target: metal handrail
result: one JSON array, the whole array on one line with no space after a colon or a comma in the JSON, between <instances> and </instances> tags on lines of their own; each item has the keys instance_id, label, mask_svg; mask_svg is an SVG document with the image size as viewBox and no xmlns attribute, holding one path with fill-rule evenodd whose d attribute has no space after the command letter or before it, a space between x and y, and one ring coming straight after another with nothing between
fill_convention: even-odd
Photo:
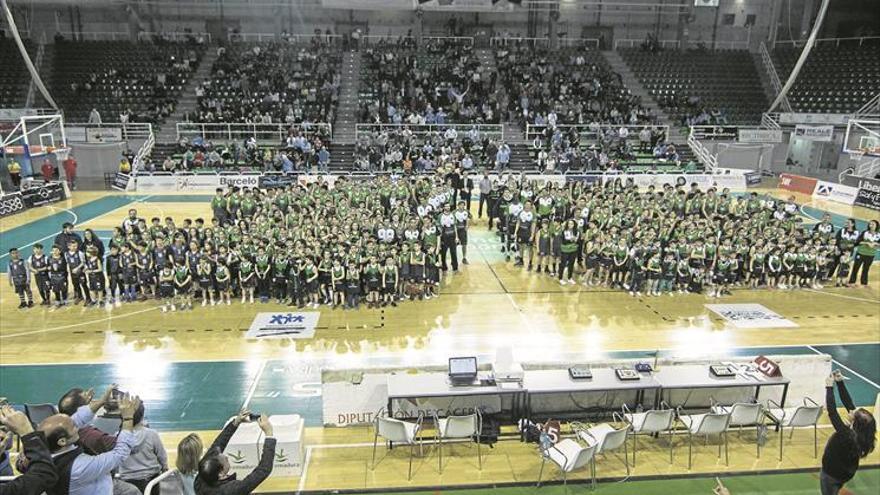
<instances>
[{"instance_id":1,"label":"metal handrail","mask_svg":"<svg viewBox=\"0 0 880 495\"><path fill-rule=\"evenodd\" d=\"M385 130L398 130L407 128L412 132L414 136L420 136L434 132L443 133L447 129L451 128L460 133L465 133L475 128L482 134L487 134L504 140L504 128L502 124L421 124L365 123L360 123L355 125L355 136L358 140L363 133L370 133Z\"/></svg>"},{"instance_id":2,"label":"metal handrail","mask_svg":"<svg viewBox=\"0 0 880 495\"><path fill-rule=\"evenodd\" d=\"M816 44L823 43L834 43L837 47L842 42L858 40L859 46L863 45L866 40L880 40L880 36L866 36L864 37L854 37L832 38L823 38L815 40ZM778 40L774 43L777 45L784 44L789 44L795 47L800 46L806 43L806 40Z\"/></svg>"},{"instance_id":3,"label":"metal handrail","mask_svg":"<svg viewBox=\"0 0 880 495\"><path fill-rule=\"evenodd\" d=\"M142 31L137 34L138 41L150 41L155 37L168 40L177 41L185 40L190 37L196 37L194 38L202 37L209 44L212 40L211 34L207 32L162 32Z\"/></svg>"},{"instance_id":4,"label":"metal handrail","mask_svg":"<svg viewBox=\"0 0 880 495\"><path fill-rule=\"evenodd\" d=\"M332 138L332 125L328 123L290 124L284 123L203 123L181 122L176 124L176 133L178 142L182 137L201 137L205 139L224 139L228 141L242 140L246 138L253 137L259 141L266 141L281 142L287 137L290 130L301 130L307 134L320 129L325 129L328 136Z\"/></svg>"},{"instance_id":5,"label":"metal handrail","mask_svg":"<svg viewBox=\"0 0 880 495\"><path fill-rule=\"evenodd\" d=\"M717 156L712 154L695 136L692 129L688 136L687 143L690 148L698 159L704 166L708 173L712 173L718 165Z\"/></svg>"},{"instance_id":6,"label":"metal handrail","mask_svg":"<svg viewBox=\"0 0 880 495\"><path fill-rule=\"evenodd\" d=\"M87 32L58 31L58 34L60 34L69 40L91 41L108 40L112 41L121 40L130 40L132 35L128 32L100 31Z\"/></svg>"},{"instance_id":7,"label":"metal handrail","mask_svg":"<svg viewBox=\"0 0 880 495\"><path fill-rule=\"evenodd\" d=\"M616 130L622 127L628 128L631 138L638 138L638 132L643 129L657 130L661 130L668 139L670 129L668 125L639 124L641 125L617 124L599 123L599 132L603 133L610 129ZM598 139L599 136L590 128L590 124L559 124L554 127L564 131L571 129L576 129L582 137L586 137L589 139ZM525 136L528 142L541 135L544 129L551 126L547 125L526 124L526 132Z\"/></svg>"},{"instance_id":8,"label":"metal handrail","mask_svg":"<svg viewBox=\"0 0 880 495\"><path fill-rule=\"evenodd\" d=\"M511 37L495 36L490 38L490 46L502 46L509 42L524 42L535 47L540 46L550 47L550 38L542 37ZM559 46L577 46L579 43L592 48L598 49L600 45L600 40L596 38L571 38L563 37L557 39Z\"/></svg>"},{"instance_id":9,"label":"metal handrail","mask_svg":"<svg viewBox=\"0 0 880 495\"><path fill-rule=\"evenodd\" d=\"M858 118L869 117L877 117L880 113L880 93L877 93L855 112L854 117Z\"/></svg>"},{"instance_id":10,"label":"metal handrail","mask_svg":"<svg viewBox=\"0 0 880 495\"><path fill-rule=\"evenodd\" d=\"M144 495L151 495L153 489L161 483L161 481L179 473L179 472L176 468L166 471L150 481L146 486L144 491Z\"/></svg>"},{"instance_id":11,"label":"metal handrail","mask_svg":"<svg viewBox=\"0 0 880 495\"><path fill-rule=\"evenodd\" d=\"M636 48L646 41L643 37L639 39L615 39L614 44L614 49L616 50L622 48ZM669 46L676 48L680 48L680 40L674 39L668 39L666 40L656 40L662 48L666 48Z\"/></svg>"},{"instance_id":12,"label":"metal handrail","mask_svg":"<svg viewBox=\"0 0 880 495\"><path fill-rule=\"evenodd\" d=\"M760 44L760 50L762 61L769 78L774 91L774 98L781 92L783 87L777 71L765 43L762 41ZM781 102L783 109L787 112L793 111L786 95Z\"/></svg>"}]
</instances>

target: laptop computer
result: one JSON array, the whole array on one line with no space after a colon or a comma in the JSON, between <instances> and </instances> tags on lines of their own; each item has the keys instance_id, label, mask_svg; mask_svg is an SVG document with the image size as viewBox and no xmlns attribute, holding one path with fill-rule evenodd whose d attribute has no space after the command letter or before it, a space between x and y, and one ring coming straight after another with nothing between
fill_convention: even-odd
<instances>
[{"instance_id":1,"label":"laptop computer","mask_svg":"<svg viewBox=\"0 0 880 495\"><path fill-rule=\"evenodd\" d=\"M450 382L453 386L466 386L473 385L477 377L477 357L455 357L448 360L448 374Z\"/></svg>"}]
</instances>

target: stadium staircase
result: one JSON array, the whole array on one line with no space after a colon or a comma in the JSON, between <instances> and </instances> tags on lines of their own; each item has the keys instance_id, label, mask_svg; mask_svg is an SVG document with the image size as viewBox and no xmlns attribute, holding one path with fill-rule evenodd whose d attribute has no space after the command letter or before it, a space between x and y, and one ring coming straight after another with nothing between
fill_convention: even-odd
<instances>
[{"instance_id":1,"label":"stadium staircase","mask_svg":"<svg viewBox=\"0 0 880 495\"><path fill-rule=\"evenodd\" d=\"M777 95L769 76L767 68L765 66L760 52L752 52L751 55L756 70L760 78L761 84L768 102L774 101Z\"/></svg>"},{"instance_id":2,"label":"stadium staircase","mask_svg":"<svg viewBox=\"0 0 880 495\"><path fill-rule=\"evenodd\" d=\"M333 135L332 162L338 162L337 155L347 149L340 146L342 144L354 144L356 140L356 125L358 118L358 98L360 86L361 60L361 55L359 51L348 51L343 54L341 78L339 92L339 103L336 120L333 129ZM352 145L352 154L354 149Z\"/></svg>"},{"instance_id":3,"label":"stadium staircase","mask_svg":"<svg viewBox=\"0 0 880 495\"><path fill-rule=\"evenodd\" d=\"M664 112L657 102L638 79L628 65L617 51L601 51L602 54L613 70L621 76L624 86L629 89L631 93L641 99L641 105L649 110L658 117L659 121L663 124L670 125L670 134L669 138L674 142L683 142L687 137L681 135L672 123L672 119Z\"/></svg>"},{"instance_id":4,"label":"stadium staircase","mask_svg":"<svg viewBox=\"0 0 880 495\"><path fill-rule=\"evenodd\" d=\"M176 128L176 123L186 121L186 114L192 114L196 111L198 104L198 99L195 94L196 88L210 77L212 67L217 58L217 51L215 46L208 45L199 65L182 92L174 111L161 126L157 134L156 139L157 143L176 143L177 139Z\"/></svg>"}]
</instances>

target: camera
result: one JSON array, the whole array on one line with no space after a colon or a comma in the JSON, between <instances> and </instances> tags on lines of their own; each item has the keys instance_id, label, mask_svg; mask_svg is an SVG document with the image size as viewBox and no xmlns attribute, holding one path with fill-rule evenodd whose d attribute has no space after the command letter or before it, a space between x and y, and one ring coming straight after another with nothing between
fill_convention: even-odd
<instances>
[{"instance_id":1,"label":"camera","mask_svg":"<svg viewBox=\"0 0 880 495\"><path fill-rule=\"evenodd\" d=\"M250 421L257 421L260 417L261 415L262 414L250 412L248 416Z\"/></svg>"}]
</instances>

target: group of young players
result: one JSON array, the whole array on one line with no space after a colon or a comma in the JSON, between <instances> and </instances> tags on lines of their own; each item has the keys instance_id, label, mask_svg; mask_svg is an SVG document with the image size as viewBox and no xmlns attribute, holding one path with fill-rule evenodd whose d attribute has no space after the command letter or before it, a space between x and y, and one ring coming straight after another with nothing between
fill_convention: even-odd
<instances>
[{"instance_id":1,"label":"group of young players","mask_svg":"<svg viewBox=\"0 0 880 495\"><path fill-rule=\"evenodd\" d=\"M495 225L508 261L513 257L517 265L558 278L560 285L575 284L576 270L583 285L622 288L634 296L705 292L716 298L728 293L731 286L765 287L778 289L819 288L825 283L849 286L855 246L866 243L876 248L880 235L876 233L876 222L864 232L859 232L851 219L843 229L835 229L828 214L811 228L803 224L793 199L786 202L756 195L734 196L728 190L666 185L659 190L652 186L642 193L635 185L616 180L604 183L540 183L521 177L495 183L489 195L490 229Z\"/></svg>"},{"instance_id":2,"label":"group of young players","mask_svg":"<svg viewBox=\"0 0 880 495\"><path fill-rule=\"evenodd\" d=\"M370 307L393 305L403 299L429 299L435 296L442 272L450 267L457 272L460 248L466 265L469 213L465 201L457 201L457 191L439 174L432 177L395 179L385 177L356 181L338 178L332 187L321 180L307 185L295 184L273 189L218 189L211 201L212 222L152 218L149 223L133 209L109 241L108 254L103 258L93 244L72 235L70 242L58 242L47 256L38 244L26 261L13 249L10 260L10 280L20 295L23 307L32 306L31 281L35 281L44 304L66 305L72 289L74 301L97 306L153 298L161 300L163 310L192 309L194 297L201 296L201 305L231 304L233 296L246 303L274 301L303 308L324 304L356 309L362 301Z\"/></svg>"}]
</instances>

